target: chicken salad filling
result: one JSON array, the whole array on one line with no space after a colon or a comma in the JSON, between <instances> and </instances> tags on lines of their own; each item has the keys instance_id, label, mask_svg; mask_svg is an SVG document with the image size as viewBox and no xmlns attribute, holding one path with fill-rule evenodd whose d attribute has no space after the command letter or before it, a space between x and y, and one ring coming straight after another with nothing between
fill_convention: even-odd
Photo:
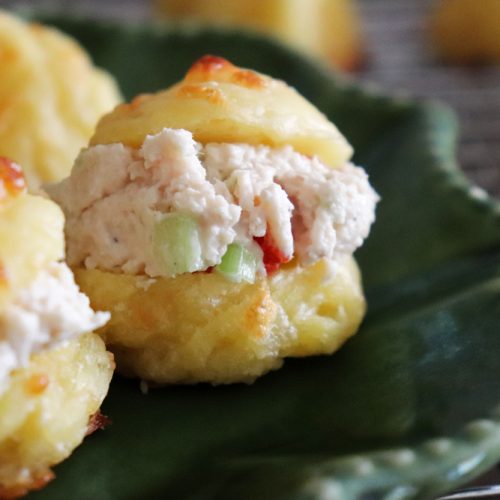
<instances>
[{"instance_id":1,"label":"chicken salad filling","mask_svg":"<svg viewBox=\"0 0 500 500\"><path fill-rule=\"evenodd\" d=\"M165 129L158 134L147 136L139 150L121 144L97 145L82 151L75 164L71 176L58 184L47 186L48 193L64 210L66 217L67 258L70 265L133 274L145 274L151 277L172 277L182 273L215 269L235 281L253 281L256 275L264 276L295 257L304 265L340 254L350 254L363 243L375 218L375 208L379 198L371 186L364 170L349 163L340 168L330 168L315 157L310 158L296 152L290 147L275 148L245 144L213 143L202 145L187 130Z\"/></svg>"}]
</instances>

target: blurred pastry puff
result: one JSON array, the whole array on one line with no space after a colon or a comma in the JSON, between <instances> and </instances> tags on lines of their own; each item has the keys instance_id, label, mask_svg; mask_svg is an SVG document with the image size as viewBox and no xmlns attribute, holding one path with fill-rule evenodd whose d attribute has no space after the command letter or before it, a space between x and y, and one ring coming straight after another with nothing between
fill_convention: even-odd
<instances>
[{"instance_id":1,"label":"blurred pastry puff","mask_svg":"<svg viewBox=\"0 0 500 500\"><path fill-rule=\"evenodd\" d=\"M64 255L63 215L58 206L49 200L27 194L21 170L16 164L4 158L0 158L0 498L14 498L41 487L54 476L49 468L65 459L82 441L85 435L99 426L99 407L107 392L114 366L111 354L107 352L101 339L90 331L103 325L110 316L106 313L95 313L90 307L88 298L80 292L67 265L61 262Z\"/></svg>"},{"instance_id":2,"label":"blurred pastry puff","mask_svg":"<svg viewBox=\"0 0 500 500\"><path fill-rule=\"evenodd\" d=\"M431 15L430 30L436 51L445 60L456 63L467 64L478 63L482 64L493 63L500 64L500 0L440 0L436 5Z\"/></svg>"},{"instance_id":3,"label":"blurred pastry puff","mask_svg":"<svg viewBox=\"0 0 500 500\"><path fill-rule=\"evenodd\" d=\"M358 69L363 64L364 50L360 18L354 0L180 0L154 0L159 12L164 14L167 20L179 22L196 22L218 27L234 27L250 29L273 36L290 45L311 55L325 58L339 69L350 71Z\"/></svg>"},{"instance_id":4,"label":"blurred pastry puff","mask_svg":"<svg viewBox=\"0 0 500 500\"><path fill-rule=\"evenodd\" d=\"M356 331L366 309L358 269L351 255L368 234L378 197L369 184L365 171L349 163L352 148L332 123L293 89L282 82L249 70L239 69L223 59L207 55L195 63L181 82L158 94L139 96L129 104L121 105L100 121L89 147L80 154L69 178L46 189L66 213L67 258L82 289L88 294L94 307L112 311L112 320L99 332L116 357L120 372L158 383L193 383L203 381L214 383L249 382L267 371L281 366L284 357L331 353Z\"/></svg>"},{"instance_id":5,"label":"blurred pastry puff","mask_svg":"<svg viewBox=\"0 0 500 500\"><path fill-rule=\"evenodd\" d=\"M0 9L0 65L2 69L0 81L0 155L9 157L23 166L30 190L36 191L41 182L57 181L67 176L80 149L86 144L94 129L97 120L106 112L110 111L120 100L119 90L111 76L93 66L84 50L72 39L54 29L37 24L27 23Z\"/></svg>"}]
</instances>

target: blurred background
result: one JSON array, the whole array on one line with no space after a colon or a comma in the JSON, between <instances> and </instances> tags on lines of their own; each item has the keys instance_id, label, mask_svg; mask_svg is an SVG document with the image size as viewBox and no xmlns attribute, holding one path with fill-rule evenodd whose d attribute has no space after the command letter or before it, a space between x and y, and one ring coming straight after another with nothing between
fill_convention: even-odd
<instances>
[{"instance_id":1,"label":"blurred background","mask_svg":"<svg viewBox=\"0 0 500 500\"><path fill-rule=\"evenodd\" d=\"M204 23L244 27L277 37L295 48L369 84L380 86L384 91L441 100L453 107L459 116L461 127L461 137L458 153L459 161L469 178L495 196L500 196L500 0L168 0L0 0L0 7L20 9L40 9L135 22L166 19L173 23Z\"/></svg>"}]
</instances>

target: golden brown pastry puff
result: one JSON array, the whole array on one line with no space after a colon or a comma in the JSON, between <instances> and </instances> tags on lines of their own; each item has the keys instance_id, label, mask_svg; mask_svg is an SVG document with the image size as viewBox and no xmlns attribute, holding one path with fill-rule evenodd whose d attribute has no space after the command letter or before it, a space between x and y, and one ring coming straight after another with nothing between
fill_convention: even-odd
<instances>
[{"instance_id":1,"label":"golden brown pastry puff","mask_svg":"<svg viewBox=\"0 0 500 500\"><path fill-rule=\"evenodd\" d=\"M61 261L64 255L63 215L57 205L49 200L27 194L22 173L17 164L0 157L0 499L14 498L41 487L53 477L51 467L68 457L81 442L88 431L95 430L101 403L107 392L114 366L111 354L107 352L103 342L92 330L103 325L110 315L104 313L95 313L90 307L88 298L79 291L69 267Z\"/></svg>"},{"instance_id":2,"label":"golden brown pastry puff","mask_svg":"<svg viewBox=\"0 0 500 500\"><path fill-rule=\"evenodd\" d=\"M351 254L369 233L378 197L369 184L365 171L349 162L353 150L333 124L286 83L235 66L220 57L207 56L196 62L181 82L158 94L139 96L129 104L121 105L100 121L88 148L80 153L69 179L46 188L66 213L67 258L80 286L89 296L94 307L111 311L113 319L99 331L116 358L119 371L158 383L193 383L203 381L214 383L249 382L269 370L280 367L284 357L331 353L356 331L366 310L359 273Z\"/></svg>"},{"instance_id":3,"label":"golden brown pastry puff","mask_svg":"<svg viewBox=\"0 0 500 500\"><path fill-rule=\"evenodd\" d=\"M0 155L11 158L23 166L30 190L36 190L41 183L60 180L69 174L75 157L88 140L100 116L109 111L121 100L116 84L110 75L94 67L83 49L72 39L54 29L37 24L27 23L0 9L0 65L2 69L0 81Z\"/></svg>"},{"instance_id":4,"label":"golden brown pastry puff","mask_svg":"<svg viewBox=\"0 0 500 500\"><path fill-rule=\"evenodd\" d=\"M364 51L360 18L354 0L154 0L159 12L164 14L167 20L178 22L194 22L223 27L232 27L250 29L273 36L308 54L325 58L339 69L350 71L357 69L362 64Z\"/></svg>"},{"instance_id":5,"label":"golden brown pastry puff","mask_svg":"<svg viewBox=\"0 0 500 500\"><path fill-rule=\"evenodd\" d=\"M493 63L500 64L500 2L496 0L448 0L437 2L431 16L431 32L436 51L442 58L450 62L466 64L483 63Z\"/></svg>"}]
</instances>

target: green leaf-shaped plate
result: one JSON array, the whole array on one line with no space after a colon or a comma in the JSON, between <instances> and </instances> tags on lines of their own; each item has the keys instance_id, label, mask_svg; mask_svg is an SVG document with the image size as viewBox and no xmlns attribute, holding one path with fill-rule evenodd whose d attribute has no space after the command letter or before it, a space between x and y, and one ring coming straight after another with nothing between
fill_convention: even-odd
<instances>
[{"instance_id":1,"label":"green leaf-shaped plate","mask_svg":"<svg viewBox=\"0 0 500 500\"><path fill-rule=\"evenodd\" d=\"M465 482L500 459L500 280L500 207L466 182L454 159L457 129L453 113L439 104L424 104L385 97L347 82L278 45L248 35L199 31L184 32L155 27L135 28L53 19L56 24L79 39L100 65L110 70L118 79L127 98L141 92L159 89L179 79L196 58L208 52L222 55L237 63L289 81L331 118L355 145L357 162L365 167L382 198L374 231L359 255L370 309L359 334L334 356L287 361L284 368L258 380L254 385L169 387L141 394L138 382L115 378L103 411L113 419L112 427L89 438L68 461L56 468L57 479L33 499L224 499L231 500L428 498Z\"/></svg>"}]
</instances>

